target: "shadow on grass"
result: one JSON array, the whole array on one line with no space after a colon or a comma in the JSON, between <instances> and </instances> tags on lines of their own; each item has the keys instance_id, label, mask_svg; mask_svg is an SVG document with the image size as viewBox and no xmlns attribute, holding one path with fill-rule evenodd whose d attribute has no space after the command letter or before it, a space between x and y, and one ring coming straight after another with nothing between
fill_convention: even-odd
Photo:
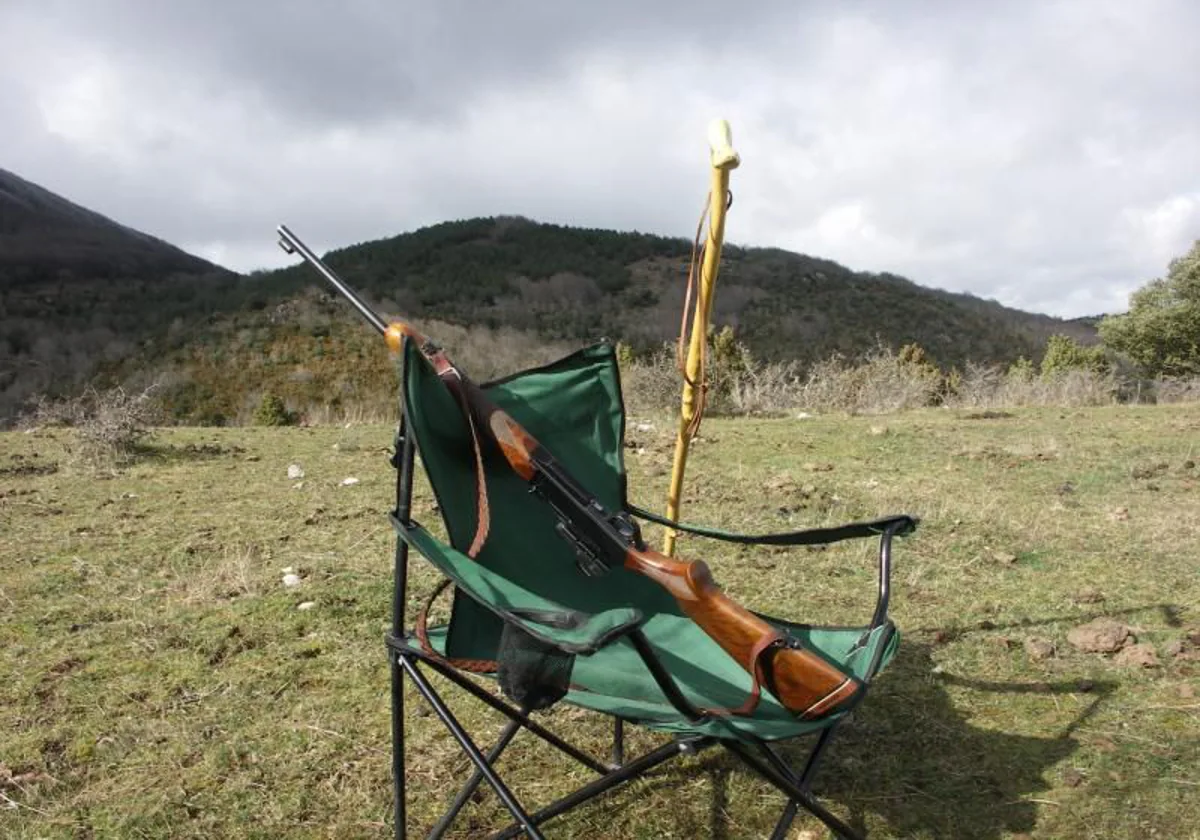
<instances>
[{"instance_id":1,"label":"shadow on grass","mask_svg":"<svg viewBox=\"0 0 1200 840\"><path fill-rule=\"evenodd\" d=\"M991 682L934 673L930 646L909 642L871 689L855 719L837 733L814 783L815 793L850 810L850 824L865 832L870 815L885 821L888 836L952 838L990 840L1033 830L1038 813L1038 795L1049 788L1045 774L1077 749L1074 731L1092 716L1117 683L1090 683L1085 706L1069 725L1044 737L1013 734L974 726L952 701L946 685L952 684L985 694L1080 694L1080 682ZM806 753L799 745L782 750L788 761L802 766Z\"/></svg>"},{"instance_id":2,"label":"shadow on grass","mask_svg":"<svg viewBox=\"0 0 1200 840\"><path fill-rule=\"evenodd\" d=\"M955 838L959 840L993 840L1034 831L1044 792L1052 788L1051 774L1080 747L1074 734L1093 717L1118 686L1117 681L992 681L936 672L931 646L909 636L902 642L895 659L873 685L854 719L838 730L816 775L813 793L859 831L877 837ZM951 698L951 686L1002 702L1016 695L1044 696L1048 703L1058 704L1051 698L1075 695L1079 708L1070 721L1042 735L1017 734L975 725ZM708 814L708 840L730 840L736 834L730 823L729 781L731 774L750 772L734 755L715 749L684 773L708 775L713 793ZM1169 626L1179 626L1178 606L1159 604L1120 610L1106 610L1015 622L1008 627L1032 627L1045 624L1086 622L1097 615L1117 616L1158 610ZM775 744L781 756L799 772L807 759L810 739ZM678 785L678 764L667 774L652 772L647 782L653 785ZM953 636L1004 628L988 622L950 629ZM785 800L778 795L776 807L782 812ZM590 807L604 808L603 798Z\"/></svg>"},{"instance_id":3,"label":"shadow on grass","mask_svg":"<svg viewBox=\"0 0 1200 840\"><path fill-rule=\"evenodd\" d=\"M168 464L182 463L243 455L247 452L244 448L236 445L223 445L212 443L191 443L184 445L151 443L147 444L138 444L134 458L140 460Z\"/></svg>"}]
</instances>

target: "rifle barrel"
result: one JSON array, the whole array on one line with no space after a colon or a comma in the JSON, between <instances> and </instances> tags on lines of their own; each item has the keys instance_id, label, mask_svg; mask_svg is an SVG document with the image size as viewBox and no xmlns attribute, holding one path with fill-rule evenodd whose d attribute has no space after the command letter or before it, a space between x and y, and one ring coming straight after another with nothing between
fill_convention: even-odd
<instances>
[{"instance_id":1,"label":"rifle barrel","mask_svg":"<svg viewBox=\"0 0 1200 840\"><path fill-rule=\"evenodd\" d=\"M381 334L386 334L387 323L365 303L352 288L351 288L319 258L297 237L286 226L281 224L276 228L280 238L280 246L286 253L298 253L315 268L348 299L370 324Z\"/></svg>"}]
</instances>

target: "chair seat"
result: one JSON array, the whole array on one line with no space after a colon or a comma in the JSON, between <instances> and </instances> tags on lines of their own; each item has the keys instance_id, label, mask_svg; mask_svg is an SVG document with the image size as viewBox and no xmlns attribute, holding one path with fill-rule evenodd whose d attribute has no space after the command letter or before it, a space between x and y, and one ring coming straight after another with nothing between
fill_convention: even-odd
<instances>
[{"instance_id":1,"label":"chair seat","mask_svg":"<svg viewBox=\"0 0 1200 840\"><path fill-rule=\"evenodd\" d=\"M739 740L755 738L771 741L785 739L828 726L841 715L834 715L815 722L798 720L766 690L752 717L716 716L695 724L681 715L667 700L630 642L621 638L591 655L576 656L570 690L563 701L576 706L616 716L658 731ZM642 627L646 637L687 698L701 708L733 708L744 702L751 688L751 678L690 619L666 614L653 617ZM871 661L880 647L880 670L893 657L900 637L889 623L877 629L864 638L867 628L813 627L767 618L772 623L859 678L868 673ZM429 628L430 644L441 654L445 654L446 626ZM418 651L416 639L408 636L406 646Z\"/></svg>"}]
</instances>

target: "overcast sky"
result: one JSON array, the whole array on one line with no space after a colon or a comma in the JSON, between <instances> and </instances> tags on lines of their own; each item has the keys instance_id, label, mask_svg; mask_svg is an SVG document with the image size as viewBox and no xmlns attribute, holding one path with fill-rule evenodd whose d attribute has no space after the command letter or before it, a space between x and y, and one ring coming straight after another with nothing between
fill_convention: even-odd
<instances>
[{"instance_id":1,"label":"overcast sky","mask_svg":"<svg viewBox=\"0 0 1200 840\"><path fill-rule=\"evenodd\" d=\"M0 0L0 165L115 219L239 271L285 264L272 230L282 220L318 250L379 238L447 219L514 213L547 222L691 236L707 187L706 125L715 115L729 119L743 164L734 174L728 241L781 247L837 260L854 269L897 272L925 285L965 291L1023 308L1068 316L1123 310L1129 292L1158 275L1200 235L1200 3L1190 0L1080 0L1076 2L730 2L381 0L203 0Z\"/></svg>"}]
</instances>

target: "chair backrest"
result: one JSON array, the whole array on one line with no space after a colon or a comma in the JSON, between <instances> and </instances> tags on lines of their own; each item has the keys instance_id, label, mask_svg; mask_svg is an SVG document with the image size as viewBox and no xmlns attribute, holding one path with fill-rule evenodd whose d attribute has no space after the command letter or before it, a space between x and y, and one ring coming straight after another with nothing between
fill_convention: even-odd
<instances>
[{"instance_id":1,"label":"chair backrest","mask_svg":"<svg viewBox=\"0 0 1200 840\"><path fill-rule=\"evenodd\" d=\"M615 352L609 343L598 343L552 363L483 386L492 400L520 423L562 463L578 481L614 512L626 507L626 477L623 460L625 416ZM528 492L528 485L485 443L484 459L490 516L490 535L476 560L489 569L562 606L591 613L618 607L636 607L648 615L679 612L675 602L659 585L621 568L599 577L586 577L579 571L572 548L555 532L556 517L546 504ZM477 518L477 481L470 432L460 406L415 347L407 347L403 363L403 409L422 464L432 486L452 547L466 552L475 533ZM502 625L500 618L465 596L455 595L446 650L451 657L494 659Z\"/></svg>"}]
</instances>

